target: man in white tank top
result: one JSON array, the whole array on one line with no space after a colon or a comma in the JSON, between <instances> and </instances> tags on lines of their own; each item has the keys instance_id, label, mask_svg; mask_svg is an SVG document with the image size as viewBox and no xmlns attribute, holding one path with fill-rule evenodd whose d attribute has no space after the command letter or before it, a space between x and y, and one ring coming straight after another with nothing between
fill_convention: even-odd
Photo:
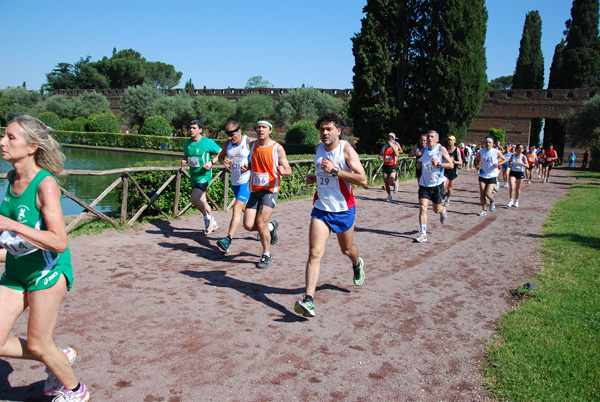
<instances>
[{"instance_id":1,"label":"man in white tank top","mask_svg":"<svg viewBox=\"0 0 600 402\"><path fill-rule=\"evenodd\" d=\"M353 241L355 214L355 205L352 189L352 185L364 187L367 183L367 178L359 157L351 145L346 140L340 140L345 124L342 118L333 113L324 115L318 120L316 125L320 132L321 143L316 147L315 166L315 175L307 175L306 184L317 184L317 191L315 195L309 231L309 257L306 267L306 293L300 301L296 302L294 308L295 312L306 317L315 317L314 298L319 277L321 260L325 252L327 241L331 232L336 233L341 252L349 257L353 266L353 281L356 286L362 285L364 278L364 262L359 256L359 251Z\"/></svg>"},{"instance_id":2,"label":"man in white tank top","mask_svg":"<svg viewBox=\"0 0 600 402\"><path fill-rule=\"evenodd\" d=\"M248 182L250 177L250 171L241 174L241 166L249 163L250 145L255 139L246 137L242 132L240 123L234 120L231 120L226 123L225 130L229 140L223 145L218 157L219 162L230 169L232 177L232 185L235 199L232 216L227 237L217 242L218 247L226 253L229 252L234 236L240 224L244 208L248 200L250 193L248 186Z\"/></svg>"},{"instance_id":3,"label":"man in white tank top","mask_svg":"<svg viewBox=\"0 0 600 402\"><path fill-rule=\"evenodd\" d=\"M433 212L440 214L440 222L445 225L447 218L447 211L445 206L443 206L445 176L444 175L444 169L453 169L454 163L446 148L439 144L439 135L435 130L430 130L427 134L427 144L420 159L422 167L422 172L419 184L419 190L418 195L420 208L419 215L419 234L414 241L419 243L428 241L426 233L427 227L427 211L430 200L433 204Z\"/></svg>"}]
</instances>

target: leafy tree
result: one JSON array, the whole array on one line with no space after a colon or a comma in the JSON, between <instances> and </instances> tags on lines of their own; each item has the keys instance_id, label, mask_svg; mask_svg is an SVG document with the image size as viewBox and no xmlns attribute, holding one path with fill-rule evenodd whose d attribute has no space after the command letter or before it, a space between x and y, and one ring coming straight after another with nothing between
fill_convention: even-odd
<instances>
[{"instance_id":1,"label":"leafy tree","mask_svg":"<svg viewBox=\"0 0 600 402\"><path fill-rule=\"evenodd\" d=\"M264 79L261 75L257 75L259 76L254 76L248 79L245 88L271 88L274 86L269 81Z\"/></svg>"},{"instance_id":2,"label":"leafy tree","mask_svg":"<svg viewBox=\"0 0 600 402\"><path fill-rule=\"evenodd\" d=\"M121 129L121 125L118 117L113 114L109 112L109 113L100 114L96 114L89 116L85 128L86 131L91 132L119 133Z\"/></svg>"},{"instance_id":3,"label":"leafy tree","mask_svg":"<svg viewBox=\"0 0 600 402\"><path fill-rule=\"evenodd\" d=\"M93 114L102 114L110 112L110 103L104 95L93 91L89 92L86 92L72 100L72 105L70 118L73 118L81 116L86 118Z\"/></svg>"},{"instance_id":4,"label":"leafy tree","mask_svg":"<svg viewBox=\"0 0 600 402\"><path fill-rule=\"evenodd\" d=\"M600 16L600 6L597 0L574 0L571 11L571 19L566 21L566 39L556 46L549 79L549 89L560 88L578 88L595 87L600 85L600 44L598 24ZM544 131L544 144L553 143L558 155L563 156L564 148L565 129L561 122L555 119L546 119Z\"/></svg>"},{"instance_id":5,"label":"leafy tree","mask_svg":"<svg viewBox=\"0 0 600 402\"><path fill-rule=\"evenodd\" d=\"M251 124L257 121L260 116L272 116L274 109L274 100L269 96L258 94L251 94L253 95L244 96L236 102L236 108L235 117L244 128L247 124Z\"/></svg>"},{"instance_id":6,"label":"leafy tree","mask_svg":"<svg viewBox=\"0 0 600 402\"><path fill-rule=\"evenodd\" d=\"M494 143L496 143L500 142L501 146L505 144L505 139L506 131L502 129L491 128L489 131L489 135L494 139Z\"/></svg>"},{"instance_id":7,"label":"leafy tree","mask_svg":"<svg viewBox=\"0 0 600 402\"><path fill-rule=\"evenodd\" d=\"M33 109L42 98L41 94L36 91L30 91L22 87L16 88L8 88L1 91L0 102L0 124L5 125L17 116L24 114L30 114Z\"/></svg>"},{"instance_id":8,"label":"leafy tree","mask_svg":"<svg viewBox=\"0 0 600 402\"><path fill-rule=\"evenodd\" d=\"M511 75L509 76L502 76L494 79L488 83L488 86L489 90L507 90L512 88L513 84L513 76Z\"/></svg>"},{"instance_id":9,"label":"leafy tree","mask_svg":"<svg viewBox=\"0 0 600 402\"><path fill-rule=\"evenodd\" d=\"M321 115L331 112L340 113L340 104L336 102L332 96L311 87L293 89L282 95L280 101L275 107L276 120L286 125L288 125L295 121L302 120L307 120L316 121Z\"/></svg>"},{"instance_id":10,"label":"leafy tree","mask_svg":"<svg viewBox=\"0 0 600 402\"><path fill-rule=\"evenodd\" d=\"M294 123L286 133L285 138L285 142L290 144L317 145L320 139L320 134L315 125L314 121L308 120L301 120Z\"/></svg>"},{"instance_id":11,"label":"leafy tree","mask_svg":"<svg viewBox=\"0 0 600 402\"><path fill-rule=\"evenodd\" d=\"M62 62L57 64L57 65L50 73L46 74L47 83L42 86L43 89L52 91L58 89L71 89L75 87L75 75L73 65L65 62Z\"/></svg>"},{"instance_id":12,"label":"leafy tree","mask_svg":"<svg viewBox=\"0 0 600 402\"><path fill-rule=\"evenodd\" d=\"M145 82L153 85L158 88L166 88L170 89L178 85L182 76L182 72L176 72L174 66L160 62L148 62L146 65L146 77Z\"/></svg>"},{"instance_id":13,"label":"leafy tree","mask_svg":"<svg viewBox=\"0 0 600 402\"><path fill-rule=\"evenodd\" d=\"M354 91L350 104L350 115L354 121L354 132L360 139L358 145L359 151L376 151L384 140L384 134L392 130L398 133L401 142L411 142L427 129L434 128L443 135L451 133L460 138L464 137L467 128L480 108L487 85L484 41L487 13L483 0L452 1L432 0L426 2L421 0L408 0L401 2L389 0L368 0L360 32L352 40L355 59L354 76Z\"/></svg>"},{"instance_id":14,"label":"leafy tree","mask_svg":"<svg viewBox=\"0 0 600 402\"><path fill-rule=\"evenodd\" d=\"M149 116L145 121L140 131L141 134L149 135L162 136L170 136L172 133L172 129L169 123L164 117L160 116Z\"/></svg>"},{"instance_id":15,"label":"leafy tree","mask_svg":"<svg viewBox=\"0 0 600 402\"><path fill-rule=\"evenodd\" d=\"M194 112L192 106L192 98L187 94L183 93L175 96L168 96L159 98L153 103L152 108L153 114L164 117L171 125L183 131L192 119Z\"/></svg>"},{"instance_id":16,"label":"leafy tree","mask_svg":"<svg viewBox=\"0 0 600 402\"><path fill-rule=\"evenodd\" d=\"M236 107L235 102L222 97L214 96L198 96L192 100L193 117L202 121L206 130L216 133L223 129L227 121L234 118Z\"/></svg>"},{"instance_id":17,"label":"leafy tree","mask_svg":"<svg viewBox=\"0 0 600 402\"><path fill-rule=\"evenodd\" d=\"M194 87L194 83L193 85L192 80L191 78L186 82L185 87L186 90L192 90L192 92L195 88Z\"/></svg>"},{"instance_id":18,"label":"leafy tree","mask_svg":"<svg viewBox=\"0 0 600 402\"><path fill-rule=\"evenodd\" d=\"M527 13L524 25L523 33L520 44L520 50L513 79L513 88L518 89L542 89L544 85L544 65L543 54L541 48L542 22L538 10ZM531 120L530 144L538 144L542 127L542 119L537 118Z\"/></svg>"},{"instance_id":19,"label":"leafy tree","mask_svg":"<svg viewBox=\"0 0 600 402\"><path fill-rule=\"evenodd\" d=\"M595 95L593 98L584 102L581 109L576 112L571 111L567 117L563 118L563 123L574 140L577 145L584 145L597 138L600 134L600 95Z\"/></svg>"},{"instance_id":20,"label":"leafy tree","mask_svg":"<svg viewBox=\"0 0 600 402\"><path fill-rule=\"evenodd\" d=\"M48 126L55 130L62 130L62 122L58 115L56 113L50 112L43 112L38 115L37 118L43 122Z\"/></svg>"},{"instance_id":21,"label":"leafy tree","mask_svg":"<svg viewBox=\"0 0 600 402\"><path fill-rule=\"evenodd\" d=\"M154 114L154 103L158 100L167 96L159 90L149 85L146 84L127 88L121 98L120 114L125 122L132 125L142 126L145 119Z\"/></svg>"}]
</instances>

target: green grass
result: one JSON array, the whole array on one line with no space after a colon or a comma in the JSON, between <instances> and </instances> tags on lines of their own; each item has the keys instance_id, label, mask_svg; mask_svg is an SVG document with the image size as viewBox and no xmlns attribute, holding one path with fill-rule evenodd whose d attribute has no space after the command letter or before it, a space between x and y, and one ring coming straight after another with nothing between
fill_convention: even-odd
<instances>
[{"instance_id":1,"label":"green grass","mask_svg":"<svg viewBox=\"0 0 600 402\"><path fill-rule=\"evenodd\" d=\"M501 317L497 337L490 341L486 349L486 361L483 368L492 397L509 401L600 401L600 217L598 206L600 198L600 182L573 184L566 198L556 203L545 225L543 247L543 267L533 280L539 284L539 290L523 292L520 305ZM587 172L580 175L587 180L598 180L600 175Z\"/></svg>"}]
</instances>

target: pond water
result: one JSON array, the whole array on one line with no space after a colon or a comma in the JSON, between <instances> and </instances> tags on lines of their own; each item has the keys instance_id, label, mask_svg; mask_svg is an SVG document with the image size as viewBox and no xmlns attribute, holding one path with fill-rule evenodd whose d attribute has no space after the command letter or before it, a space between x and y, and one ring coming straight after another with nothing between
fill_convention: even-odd
<instances>
[{"instance_id":1,"label":"pond water","mask_svg":"<svg viewBox=\"0 0 600 402\"><path fill-rule=\"evenodd\" d=\"M63 147L62 151L66 155L65 169L72 170L101 170L130 167L139 162L166 161L180 159L180 156L117 151ZM88 204L100 195L119 175L107 175L105 176L62 176L58 179L66 190ZM95 208L103 212L116 211L120 209L120 203L117 195L112 193L106 196ZM71 199L62 196L64 215L73 215L81 213L85 210ZM12 170L12 165L0 159L0 172L5 173ZM5 194L7 186L6 179L0 179L0 196Z\"/></svg>"}]
</instances>

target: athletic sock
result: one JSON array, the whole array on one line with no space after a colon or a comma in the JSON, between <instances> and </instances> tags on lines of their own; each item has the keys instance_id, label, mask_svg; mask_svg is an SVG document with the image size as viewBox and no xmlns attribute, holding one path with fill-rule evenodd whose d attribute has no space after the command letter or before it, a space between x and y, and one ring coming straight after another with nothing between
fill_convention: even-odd
<instances>
[{"instance_id":1,"label":"athletic sock","mask_svg":"<svg viewBox=\"0 0 600 402\"><path fill-rule=\"evenodd\" d=\"M314 301L313 297L308 295L304 295L304 300L306 301L310 301L314 303Z\"/></svg>"},{"instance_id":2,"label":"athletic sock","mask_svg":"<svg viewBox=\"0 0 600 402\"><path fill-rule=\"evenodd\" d=\"M80 389L81 385L79 382L76 387L71 390L73 392L78 392Z\"/></svg>"},{"instance_id":3,"label":"athletic sock","mask_svg":"<svg viewBox=\"0 0 600 402\"><path fill-rule=\"evenodd\" d=\"M263 254L261 255L266 256L270 258L270 252L263 252Z\"/></svg>"},{"instance_id":4,"label":"athletic sock","mask_svg":"<svg viewBox=\"0 0 600 402\"><path fill-rule=\"evenodd\" d=\"M426 224L424 225L420 225L420 232L422 233L426 233L427 226Z\"/></svg>"},{"instance_id":5,"label":"athletic sock","mask_svg":"<svg viewBox=\"0 0 600 402\"><path fill-rule=\"evenodd\" d=\"M274 227L272 223L270 222L269 221L268 226L270 232L273 231Z\"/></svg>"}]
</instances>

